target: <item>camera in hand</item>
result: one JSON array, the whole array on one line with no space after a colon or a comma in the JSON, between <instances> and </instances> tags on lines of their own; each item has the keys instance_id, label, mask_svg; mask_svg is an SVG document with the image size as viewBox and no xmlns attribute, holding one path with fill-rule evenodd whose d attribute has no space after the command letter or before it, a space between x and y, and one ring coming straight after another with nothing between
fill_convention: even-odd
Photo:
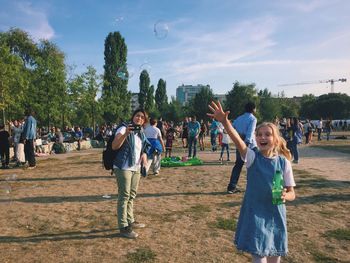
<instances>
[{"instance_id":1,"label":"camera in hand","mask_svg":"<svg viewBox=\"0 0 350 263\"><path fill-rule=\"evenodd\" d=\"M141 126L141 125L134 124L130 124L132 125L130 126L132 131L140 131L142 127Z\"/></svg>"}]
</instances>

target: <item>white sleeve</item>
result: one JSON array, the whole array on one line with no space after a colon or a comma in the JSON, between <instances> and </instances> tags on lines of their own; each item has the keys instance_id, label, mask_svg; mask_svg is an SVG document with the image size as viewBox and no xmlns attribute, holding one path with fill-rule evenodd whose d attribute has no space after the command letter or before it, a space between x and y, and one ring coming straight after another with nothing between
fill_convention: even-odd
<instances>
[{"instance_id":1,"label":"white sleeve","mask_svg":"<svg viewBox=\"0 0 350 263\"><path fill-rule=\"evenodd\" d=\"M284 173L283 178L284 176L284 185L287 186L296 186L293 174L292 167L290 161L286 159L285 162L285 166Z\"/></svg>"},{"instance_id":2,"label":"white sleeve","mask_svg":"<svg viewBox=\"0 0 350 263\"><path fill-rule=\"evenodd\" d=\"M125 134L126 130L126 127L125 126L121 126L123 127L118 128L115 134L115 136L120 133L121 134L123 134L121 135Z\"/></svg>"},{"instance_id":3,"label":"white sleeve","mask_svg":"<svg viewBox=\"0 0 350 263\"><path fill-rule=\"evenodd\" d=\"M255 159L255 152L251 149L248 147L247 146L247 151L246 156L241 156L242 159L245 163L246 161L246 167L249 168L253 163Z\"/></svg>"}]
</instances>

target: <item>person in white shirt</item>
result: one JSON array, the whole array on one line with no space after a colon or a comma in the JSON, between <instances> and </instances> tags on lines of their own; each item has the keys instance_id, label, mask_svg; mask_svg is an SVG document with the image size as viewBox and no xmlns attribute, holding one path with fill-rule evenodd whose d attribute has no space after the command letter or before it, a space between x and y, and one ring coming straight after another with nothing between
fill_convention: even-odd
<instances>
[{"instance_id":1,"label":"person in white shirt","mask_svg":"<svg viewBox=\"0 0 350 263\"><path fill-rule=\"evenodd\" d=\"M322 119L321 117L317 124L318 141L321 141L321 136L323 125Z\"/></svg>"},{"instance_id":2,"label":"person in white shirt","mask_svg":"<svg viewBox=\"0 0 350 263\"><path fill-rule=\"evenodd\" d=\"M147 174L152 164L153 166L153 173L154 175L158 175L160 170L161 162L161 154L165 149L164 141L163 141L161 132L159 128L157 128L157 121L155 118L151 118L150 121L150 125L145 128L144 132L146 137L151 144L151 149L148 155L148 159L146 167Z\"/></svg>"},{"instance_id":3,"label":"person in white shirt","mask_svg":"<svg viewBox=\"0 0 350 263\"><path fill-rule=\"evenodd\" d=\"M229 150L230 152L229 146L230 140L231 142L229 135L228 135L226 130L224 128L222 131L223 137L222 135L222 139L221 148L222 146L220 157L219 159L222 163L223 159L223 154L225 149L226 149L227 155L227 161L230 161L230 155Z\"/></svg>"}]
</instances>

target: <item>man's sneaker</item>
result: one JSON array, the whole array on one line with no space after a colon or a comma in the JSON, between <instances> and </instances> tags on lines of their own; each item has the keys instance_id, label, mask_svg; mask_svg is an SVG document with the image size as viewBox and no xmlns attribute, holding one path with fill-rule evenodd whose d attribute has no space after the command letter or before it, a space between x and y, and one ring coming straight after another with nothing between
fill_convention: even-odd
<instances>
[{"instance_id":1,"label":"man's sneaker","mask_svg":"<svg viewBox=\"0 0 350 263\"><path fill-rule=\"evenodd\" d=\"M133 229L129 226L126 227L122 228L121 227L120 232L121 236L126 238L135 239L138 237L138 234L132 230Z\"/></svg>"},{"instance_id":2,"label":"man's sneaker","mask_svg":"<svg viewBox=\"0 0 350 263\"><path fill-rule=\"evenodd\" d=\"M232 194L242 192L237 188L228 190L227 191L228 194Z\"/></svg>"},{"instance_id":3,"label":"man's sneaker","mask_svg":"<svg viewBox=\"0 0 350 263\"><path fill-rule=\"evenodd\" d=\"M35 166L28 166L27 169L32 170L30 169L35 169L37 167Z\"/></svg>"},{"instance_id":4,"label":"man's sneaker","mask_svg":"<svg viewBox=\"0 0 350 263\"><path fill-rule=\"evenodd\" d=\"M129 224L129 227L137 229L138 228L144 228L147 226L145 224L137 222L138 221L134 221L134 222Z\"/></svg>"},{"instance_id":5,"label":"man's sneaker","mask_svg":"<svg viewBox=\"0 0 350 263\"><path fill-rule=\"evenodd\" d=\"M297 161L299 160L293 160L292 162L296 164L300 163Z\"/></svg>"}]
</instances>

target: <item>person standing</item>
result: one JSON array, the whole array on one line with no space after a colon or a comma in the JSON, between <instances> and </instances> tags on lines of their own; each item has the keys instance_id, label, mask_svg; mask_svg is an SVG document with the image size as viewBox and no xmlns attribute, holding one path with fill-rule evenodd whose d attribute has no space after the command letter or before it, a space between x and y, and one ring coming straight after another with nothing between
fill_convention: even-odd
<instances>
[{"instance_id":1,"label":"person standing","mask_svg":"<svg viewBox=\"0 0 350 263\"><path fill-rule=\"evenodd\" d=\"M24 141L24 146L25 158L28 163L28 169L32 169L36 168L36 164L34 148L34 142L36 138L37 120L33 117L34 113L32 109L28 109L26 112L26 118L22 134Z\"/></svg>"},{"instance_id":2,"label":"person standing","mask_svg":"<svg viewBox=\"0 0 350 263\"><path fill-rule=\"evenodd\" d=\"M193 116L191 120L188 124L188 158L192 158L191 157L195 158L196 156L196 149L198 137L200 130L200 124L197 120L196 122L196 116ZM192 146L193 148L193 156L192 153Z\"/></svg>"},{"instance_id":3,"label":"person standing","mask_svg":"<svg viewBox=\"0 0 350 263\"><path fill-rule=\"evenodd\" d=\"M224 124L224 126L246 163L247 169L247 185L240 212L234 240L237 249L251 254L253 263L279 263L282 256L286 256L288 252L288 241L286 207L285 202L295 200L296 195L294 190L295 182L290 161L291 155L284 140L279 134L277 127L272 123L263 123L257 127L256 132L257 147L250 149L242 139L240 134L232 127L227 117L230 112L224 112L219 102L218 103L212 102L209 106L211 113L209 116L214 117ZM279 198L281 203L277 204L273 204L273 197L272 193L273 185L273 178L278 170L283 178L283 191L281 191Z\"/></svg>"},{"instance_id":4,"label":"person standing","mask_svg":"<svg viewBox=\"0 0 350 263\"><path fill-rule=\"evenodd\" d=\"M256 147L255 135L255 131L257 120L254 114L256 111L256 105L252 102L248 102L245 106L245 113L241 115L233 122L233 126L237 131L243 141L245 142L246 146L252 149ZM240 152L236 148L236 159L235 164L232 170L230 179L229 183L227 187L227 193L231 194L237 191L237 185L244 162L240 156Z\"/></svg>"},{"instance_id":5,"label":"person standing","mask_svg":"<svg viewBox=\"0 0 350 263\"><path fill-rule=\"evenodd\" d=\"M157 121L155 118L151 118L150 121L150 125L145 128L144 132L146 137L150 143L151 144L151 148L149 153L148 154L148 160L146 168L147 173L150 168L153 164L153 171L154 175L158 175L160 170L161 164L161 155L162 153L165 149L165 147L162 134L160 130L157 126Z\"/></svg>"},{"instance_id":6,"label":"person standing","mask_svg":"<svg viewBox=\"0 0 350 263\"><path fill-rule=\"evenodd\" d=\"M14 152L14 159L17 165L19 161L17 155L18 149L18 145L20 141L20 139L23 129L21 125L19 120L14 120L14 121L9 123L11 127L13 136Z\"/></svg>"},{"instance_id":7,"label":"person standing","mask_svg":"<svg viewBox=\"0 0 350 263\"><path fill-rule=\"evenodd\" d=\"M332 123L333 122L329 119L328 119L325 124L325 129L327 141L329 141L331 132L333 128Z\"/></svg>"},{"instance_id":8,"label":"person standing","mask_svg":"<svg viewBox=\"0 0 350 263\"><path fill-rule=\"evenodd\" d=\"M9 158L10 144L9 139L10 135L8 131L5 130L5 126L4 124L0 124L0 153L2 165L1 169L9 169L9 162L10 156Z\"/></svg>"},{"instance_id":9,"label":"person standing","mask_svg":"<svg viewBox=\"0 0 350 263\"><path fill-rule=\"evenodd\" d=\"M318 141L319 141L323 140L321 138L321 136L323 125L322 118L321 117L317 124Z\"/></svg>"},{"instance_id":10,"label":"person standing","mask_svg":"<svg viewBox=\"0 0 350 263\"><path fill-rule=\"evenodd\" d=\"M187 148L188 146L188 125L189 121L188 117L185 117L185 118L182 124L182 131L181 135L183 148Z\"/></svg>"},{"instance_id":11,"label":"person standing","mask_svg":"<svg viewBox=\"0 0 350 263\"><path fill-rule=\"evenodd\" d=\"M219 123L214 119L213 119L209 129L210 130L211 144L212 150L213 152L217 151L216 139L218 134L219 127Z\"/></svg>"},{"instance_id":12,"label":"person standing","mask_svg":"<svg viewBox=\"0 0 350 263\"><path fill-rule=\"evenodd\" d=\"M118 219L118 228L119 226L121 236L134 239L139 235L133 231L136 228L144 228L145 224L140 223L135 220L134 215L133 202L136 196L140 179L140 175L141 165L146 165L147 161L147 155L150 145L142 129L140 129L147 120L147 114L144 110L138 109L133 113L131 120L131 124L127 126L122 126L117 129L112 144L112 150L118 150L113 163L113 171L116 177L118 188L117 215Z\"/></svg>"},{"instance_id":13,"label":"person standing","mask_svg":"<svg viewBox=\"0 0 350 263\"><path fill-rule=\"evenodd\" d=\"M229 147L230 139L229 135L228 135L226 130L223 127L223 134L221 146L222 147L220 156L219 161L223 162L223 154L226 148L227 156L227 161L230 161L230 151Z\"/></svg>"}]
</instances>

